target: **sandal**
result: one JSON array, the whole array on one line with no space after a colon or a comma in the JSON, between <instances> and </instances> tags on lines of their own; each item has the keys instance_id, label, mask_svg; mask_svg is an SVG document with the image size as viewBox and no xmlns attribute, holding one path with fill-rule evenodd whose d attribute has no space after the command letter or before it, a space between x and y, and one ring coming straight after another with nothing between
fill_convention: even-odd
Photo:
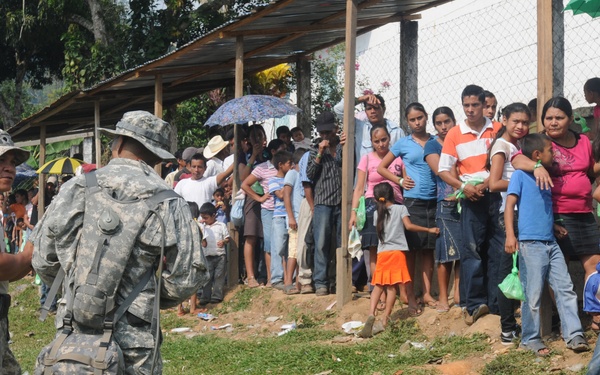
<instances>
[{"instance_id":1,"label":"sandal","mask_svg":"<svg viewBox=\"0 0 600 375\"><path fill-rule=\"evenodd\" d=\"M288 295L299 294L300 292L301 291L297 289L296 285L292 284L288 285L285 285L283 289L283 292Z\"/></svg>"},{"instance_id":2,"label":"sandal","mask_svg":"<svg viewBox=\"0 0 600 375\"><path fill-rule=\"evenodd\" d=\"M572 350L577 353L582 352L589 351L590 349L589 345L583 336L579 335L578 335L569 341L566 345L567 348Z\"/></svg>"},{"instance_id":3,"label":"sandal","mask_svg":"<svg viewBox=\"0 0 600 375\"><path fill-rule=\"evenodd\" d=\"M533 343L527 345L521 344L520 346L525 349L528 350L532 351L536 356L541 357L545 357L549 355L550 354L550 350L541 342L531 342Z\"/></svg>"},{"instance_id":4,"label":"sandal","mask_svg":"<svg viewBox=\"0 0 600 375\"><path fill-rule=\"evenodd\" d=\"M417 317L421 315L422 315L423 311L420 307L413 307L409 306L408 309L408 313L410 317Z\"/></svg>"},{"instance_id":5,"label":"sandal","mask_svg":"<svg viewBox=\"0 0 600 375\"><path fill-rule=\"evenodd\" d=\"M445 305L438 304L436 308L436 311L439 313L445 313L449 311L450 310L450 306L449 305L443 306Z\"/></svg>"},{"instance_id":6,"label":"sandal","mask_svg":"<svg viewBox=\"0 0 600 375\"><path fill-rule=\"evenodd\" d=\"M256 278L252 277L249 277L247 281L247 286L250 288L254 288L259 287L259 283L257 282Z\"/></svg>"},{"instance_id":7,"label":"sandal","mask_svg":"<svg viewBox=\"0 0 600 375\"><path fill-rule=\"evenodd\" d=\"M600 318L600 316L594 316L592 320L591 325L590 327L593 332L597 334L600 334L600 321L596 321L596 320L600 320L596 318ZM594 319L595 318L597 319Z\"/></svg>"}]
</instances>

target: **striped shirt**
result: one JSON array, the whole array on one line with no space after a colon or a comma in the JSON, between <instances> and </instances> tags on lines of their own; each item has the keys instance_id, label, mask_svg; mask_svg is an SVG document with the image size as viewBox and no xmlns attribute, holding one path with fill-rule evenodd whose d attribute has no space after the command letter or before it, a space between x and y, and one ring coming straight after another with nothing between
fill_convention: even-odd
<instances>
[{"instance_id":1,"label":"striped shirt","mask_svg":"<svg viewBox=\"0 0 600 375\"><path fill-rule=\"evenodd\" d=\"M319 163L315 162L317 151L315 150L310 151L307 167L307 177L314 182L314 205L326 205L333 206L341 204L341 198L342 176L341 168L342 146L338 144L335 158L326 150Z\"/></svg>"},{"instance_id":2,"label":"striped shirt","mask_svg":"<svg viewBox=\"0 0 600 375\"><path fill-rule=\"evenodd\" d=\"M502 124L485 118L486 122L480 132L475 131L469 127L466 123L460 123L449 131L445 139L440 158L438 172L446 171L450 172L455 165L458 167L460 178L463 182L467 181L475 177L479 177L485 179L489 177L489 172L485 168L488 149L493 139L502 126Z\"/></svg>"},{"instance_id":3,"label":"striped shirt","mask_svg":"<svg viewBox=\"0 0 600 375\"><path fill-rule=\"evenodd\" d=\"M269 161L267 161L258 165L252 170L251 174L255 176L263 189L264 194L268 194L269 190L269 180L277 174L277 170L273 164ZM265 202L261 203L261 208L272 211L274 210L274 201L273 196L269 196L269 197Z\"/></svg>"}]
</instances>

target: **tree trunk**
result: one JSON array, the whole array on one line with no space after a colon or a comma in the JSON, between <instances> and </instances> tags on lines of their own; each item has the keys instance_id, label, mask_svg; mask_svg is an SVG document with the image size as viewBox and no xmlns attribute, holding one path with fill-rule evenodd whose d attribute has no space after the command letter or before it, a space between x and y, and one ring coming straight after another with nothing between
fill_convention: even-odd
<instances>
[{"instance_id":1,"label":"tree trunk","mask_svg":"<svg viewBox=\"0 0 600 375\"><path fill-rule=\"evenodd\" d=\"M106 28L102 14L102 8L100 0L87 0L88 5L90 9L93 27L92 31L94 36L95 41L105 46L108 44Z\"/></svg>"}]
</instances>

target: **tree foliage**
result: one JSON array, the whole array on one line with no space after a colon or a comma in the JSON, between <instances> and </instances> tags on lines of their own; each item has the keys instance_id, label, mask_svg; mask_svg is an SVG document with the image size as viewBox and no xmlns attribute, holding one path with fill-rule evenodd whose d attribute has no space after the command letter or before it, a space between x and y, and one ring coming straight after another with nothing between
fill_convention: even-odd
<instances>
[{"instance_id":1,"label":"tree foliage","mask_svg":"<svg viewBox=\"0 0 600 375\"><path fill-rule=\"evenodd\" d=\"M269 0L213 0L198 6L198 0L164 0L165 7L157 7L154 0L130 0L126 2L119 0L40 0L36 1L2 0L0 4L0 87L0 127L10 127L17 123L27 112L25 108L28 88L38 89L56 80L63 81L68 91L92 86L123 71L164 55L175 46L180 46L259 5L265 5Z\"/></svg>"}]
</instances>

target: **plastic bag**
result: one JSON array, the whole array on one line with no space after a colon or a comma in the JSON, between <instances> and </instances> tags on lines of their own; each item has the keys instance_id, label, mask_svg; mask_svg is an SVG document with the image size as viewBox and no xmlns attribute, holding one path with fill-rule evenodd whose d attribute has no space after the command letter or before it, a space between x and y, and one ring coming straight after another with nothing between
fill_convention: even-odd
<instances>
[{"instance_id":1,"label":"plastic bag","mask_svg":"<svg viewBox=\"0 0 600 375\"><path fill-rule=\"evenodd\" d=\"M244 211L245 197L244 193L240 194L241 190L236 196L235 201L231 209L230 216L232 223L237 227L242 227L244 224Z\"/></svg>"},{"instance_id":2,"label":"plastic bag","mask_svg":"<svg viewBox=\"0 0 600 375\"><path fill-rule=\"evenodd\" d=\"M503 282L498 285L500 289L506 297L510 299L514 299L524 301L525 297L520 280L518 275L517 260L517 253L513 253L513 267L511 273L507 275Z\"/></svg>"},{"instance_id":3,"label":"plastic bag","mask_svg":"<svg viewBox=\"0 0 600 375\"><path fill-rule=\"evenodd\" d=\"M365 197L361 196L359 200L359 204L356 210L356 227L359 232L363 229L366 222L366 212Z\"/></svg>"},{"instance_id":4,"label":"plastic bag","mask_svg":"<svg viewBox=\"0 0 600 375\"><path fill-rule=\"evenodd\" d=\"M357 229L354 225L350 232L348 242L348 250L352 258L356 258L360 261L363 255L361 239Z\"/></svg>"}]
</instances>

